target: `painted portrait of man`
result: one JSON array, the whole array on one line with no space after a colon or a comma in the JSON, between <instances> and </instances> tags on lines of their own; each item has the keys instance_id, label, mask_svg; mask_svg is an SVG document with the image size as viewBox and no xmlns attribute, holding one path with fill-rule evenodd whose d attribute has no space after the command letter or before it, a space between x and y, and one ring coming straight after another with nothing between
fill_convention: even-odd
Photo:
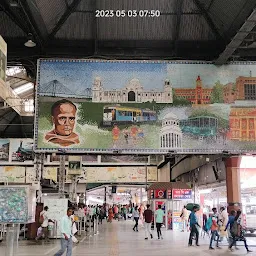
<instances>
[{"instance_id":1,"label":"painted portrait of man","mask_svg":"<svg viewBox=\"0 0 256 256\"><path fill-rule=\"evenodd\" d=\"M51 112L53 126L53 130L49 131L45 136L45 139L49 142L60 145L60 146L65 147L76 144L80 144L78 133L77 135L74 131L76 121L76 117L77 109L76 105L70 101L65 99L56 102L52 105Z\"/></svg>"}]
</instances>

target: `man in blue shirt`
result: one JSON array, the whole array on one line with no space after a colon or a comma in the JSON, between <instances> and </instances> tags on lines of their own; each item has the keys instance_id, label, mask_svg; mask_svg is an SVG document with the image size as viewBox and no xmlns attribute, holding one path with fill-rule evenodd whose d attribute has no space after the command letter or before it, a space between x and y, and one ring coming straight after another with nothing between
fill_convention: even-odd
<instances>
[{"instance_id":1,"label":"man in blue shirt","mask_svg":"<svg viewBox=\"0 0 256 256\"><path fill-rule=\"evenodd\" d=\"M232 236L230 232L235 221L236 211L234 210L232 210L228 220L228 222L226 226L225 231L228 230L229 238L229 243L230 245L233 241L233 240ZM237 249L236 242L235 240L235 244L234 244L236 249Z\"/></svg>"},{"instance_id":2,"label":"man in blue shirt","mask_svg":"<svg viewBox=\"0 0 256 256\"><path fill-rule=\"evenodd\" d=\"M72 222L70 216L71 216L73 212L72 208L68 208L67 213L67 215L63 216L60 222L60 227L62 235L61 242L61 249L53 256L62 256L65 251L67 248L67 256L72 256L72 247L73 243L72 238Z\"/></svg>"},{"instance_id":3,"label":"man in blue shirt","mask_svg":"<svg viewBox=\"0 0 256 256\"><path fill-rule=\"evenodd\" d=\"M194 233L196 236L196 245L199 246L198 242L199 238L199 233L197 227L201 227L200 226L198 223L198 222L197 218L196 213L198 210L199 209L195 206L194 206L192 211L189 217L190 225L190 230L191 230L189 238L189 244L187 245L192 246L192 240Z\"/></svg>"}]
</instances>

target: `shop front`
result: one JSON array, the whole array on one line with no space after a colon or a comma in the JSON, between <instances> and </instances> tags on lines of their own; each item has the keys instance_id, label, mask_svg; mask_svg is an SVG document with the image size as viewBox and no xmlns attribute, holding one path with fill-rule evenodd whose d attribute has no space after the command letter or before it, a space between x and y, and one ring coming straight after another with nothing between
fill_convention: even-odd
<instances>
[{"instance_id":1,"label":"shop front","mask_svg":"<svg viewBox=\"0 0 256 256\"><path fill-rule=\"evenodd\" d=\"M165 214L164 217L164 225L167 230L182 230L182 220L180 216L183 207L188 203L192 203L192 191L190 187L186 183L178 182L161 182L153 184L149 187L148 192L148 198L150 202L152 208L155 212L160 204ZM154 217L155 220L155 214Z\"/></svg>"}]
</instances>

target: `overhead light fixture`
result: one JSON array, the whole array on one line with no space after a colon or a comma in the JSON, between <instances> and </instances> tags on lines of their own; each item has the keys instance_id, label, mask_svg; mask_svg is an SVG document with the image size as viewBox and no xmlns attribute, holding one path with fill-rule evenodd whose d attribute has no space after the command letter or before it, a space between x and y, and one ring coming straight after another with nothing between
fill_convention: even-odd
<instances>
[{"instance_id":1,"label":"overhead light fixture","mask_svg":"<svg viewBox=\"0 0 256 256\"><path fill-rule=\"evenodd\" d=\"M32 39L34 38L33 37L31 33L29 33L28 36L28 41L24 43L25 46L31 48L36 46L36 45L35 41L34 43Z\"/></svg>"}]
</instances>

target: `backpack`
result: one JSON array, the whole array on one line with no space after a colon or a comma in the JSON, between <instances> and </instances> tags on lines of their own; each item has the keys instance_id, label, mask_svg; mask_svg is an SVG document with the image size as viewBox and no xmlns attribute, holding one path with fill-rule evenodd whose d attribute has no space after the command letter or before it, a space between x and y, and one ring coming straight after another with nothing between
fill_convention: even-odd
<instances>
[{"instance_id":1,"label":"backpack","mask_svg":"<svg viewBox=\"0 0 256 256\"><path fill-rule=\"evenodd\" d=\"M235 221L230 231L231 235L233 236L237 236L238 234L238 223L239 222Z\"/></svg>"},{"instance_id":2,"label":"backpack","mask_svg":"<svg viewBox=\"0 0 256 256\"><path fill-rule=\"evenodd\" d=\"M212 224L212 217L209 217L207 221L206 222L205 227L204 225L204 229L207 233L211 228Z\"/></svg>"},{"instance_id":3,"label":"backpack","mask_svg":"<svg viewBox=\"0 0 256 256\"><path fill-rule=\"evenodd\" d=\"M39 218L39 223L42 224L43 224L44 220L44 216L43 215L45 214L41 214Z\"/></svg>"}]
</instances>

